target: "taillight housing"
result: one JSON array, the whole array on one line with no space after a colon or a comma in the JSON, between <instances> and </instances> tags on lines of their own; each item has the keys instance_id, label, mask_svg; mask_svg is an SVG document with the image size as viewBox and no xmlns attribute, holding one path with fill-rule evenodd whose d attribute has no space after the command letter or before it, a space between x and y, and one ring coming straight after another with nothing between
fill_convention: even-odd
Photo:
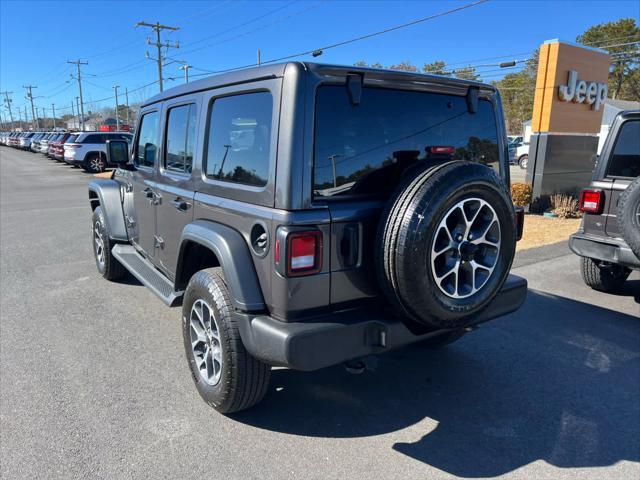
<instances>
[{"instance_id":1,"label":"taillight housing","mask_svg":"<svg viewBox=\"0 0 640 480\"><path fill-rule=\"evenodd\" d=\"M604 201L604 193L600 190L585 189L581 191L580 196L580 200L579 205L580 211L584 213L597 214L601 214Z\"/></svg>"},{"instance_id":2,"label":"taillight housing","mask_svg":"<svg viewBox=\"0 0 640 480\"><path fill-rule=\"evenodd\" d=\"M430 146L432 147L428 147L428 152L432 154L438 154L453 155L455 152L455 147L451 146Z\"/></svg>"},{"instance_id":3,"label":"taillight housing","mask_svg":"<svg viewBox=\"0 0 640 480\"><path fill-rule=\"evenodd\" d=\"M280 227L277 232L277 236L274 249L274 259L277 271L281 274L288 277L295 277L316 274L322 270L323 245L323 236L321 231L316 229L308 229L296 227Z\"/></svg>"},{"instance_id":4,"label":"taillight housing","mask_svg":"<svg viewBox=\"0 0 640 480\"><path fill-rule=\"evenodd\" d=\"M524 207L516 206L515 209L516 231L516 241L520 241L522 239L524 226L525 214Z\"/></svg>"}]
</instances>

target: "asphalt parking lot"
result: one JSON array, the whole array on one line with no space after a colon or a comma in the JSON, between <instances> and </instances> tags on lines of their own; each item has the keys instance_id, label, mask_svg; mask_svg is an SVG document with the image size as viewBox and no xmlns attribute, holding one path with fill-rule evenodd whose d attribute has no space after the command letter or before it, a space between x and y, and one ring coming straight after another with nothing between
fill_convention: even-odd
<instances>
[{"instance_id":1,"label":"asphalt parking lot","mask_svg":"<svg viewBox=\"0 0 640 480\"><path fill-rule=\"evenodd\" d=\"M531 289L526 303L519 312L489 323L446 349L431 352L416 346L368 361L368 372L352 376L339 366L308 374L282 369L273 372L271 389L262 405L227 419L201 401L189 376L183 352L178 309L169 309L132 278L120 283L105 282L96 272L90 245L90 211L85 187L90 175L36 154L1 147L0 152L0 446L2 478L110 479L131 478L399 478L434 479L462 477L625 479L640 478L640 277L635 271L622 295L604 295L584 287L578 272L578 258L558 246L519 255L513 272L527 278Z\"/></svg>"}]
</instances>

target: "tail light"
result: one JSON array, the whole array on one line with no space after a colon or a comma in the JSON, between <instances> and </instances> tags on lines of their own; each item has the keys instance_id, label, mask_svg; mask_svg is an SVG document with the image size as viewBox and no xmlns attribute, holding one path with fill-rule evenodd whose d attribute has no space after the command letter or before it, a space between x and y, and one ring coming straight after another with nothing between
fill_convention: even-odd
<instances>
[{"instance_id":1,"label":"tail light","mask_svg":"<svg viewBox=\"0 0 640 480\"><path fill-rule=\"evenodd\" d=\"M451 146L430 146L432 147L428 147L428 149L429 153L434 154L440 154L453 155L455 152L455 147Z\"/></svg>"},{"instance_id":2,"label":"tail light","mask_svg":"<svg viewBox=\"0 0 640 480\"><path fill-rule=\"evenodd\" d=\"M291 227L280 227L278 231L274 249L274 260L278 271L282 274L291 277L316 274L322 270L323 240L322 232L318 230L305 230L291 229ZM284 255L281 252L284 245ZM284 262L280 261L284 257Z\"/></svg>"},{"instance_id":3,"label":"tail light","mask_svg":"<svg viewBox=\"0 0 640 480\"><path fill-rule=\"evenodd\" d=\"M582 190L580 196L580 211L585 213L598 214L602 212L602 209L604 197L602 190Z\"/></svg>"},{"instance_id":4,"label":"tail light","mask_svg":"<svg viewBox=\"0 0 640 480\"><path fill-rule=\"evenodd\" d=\"M65 147L73 148L76 149L74 148L79 148L82 146L79 144L65 144Z\"/></svg>"},{"instance_id":5,"label":"tail light","mask_svg":"<svg viewBox=\"0 0 640 480\"><path fill-rule=\"evenodd\" d=\"M525 212L523 207L515 207L516 232L516 241L520 241L522 239L523 235L524 222L525 216Z\"/></svg>"}]
</instances>

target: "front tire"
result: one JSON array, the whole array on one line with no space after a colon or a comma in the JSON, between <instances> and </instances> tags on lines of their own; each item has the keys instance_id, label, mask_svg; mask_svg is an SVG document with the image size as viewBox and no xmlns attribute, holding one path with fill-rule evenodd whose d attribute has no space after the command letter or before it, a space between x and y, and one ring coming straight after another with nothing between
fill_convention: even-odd
<instances>
[{"instance_id":1,"label":"front tire","mask_svg":"<svg viewBox=\"0 0 640 480\"><path fill-rule=\"evenodd\" d=\"M197 272L191 279L184 294L182 313L182 326L184 345L188 365L197 389L202 398L217 411L224 414L232 413L252 407L262 400L268 389L270 374L270 366L252 357L243 345L233 313L233 308L221 268L217 267Z\"/></svg>"},{"instance_id":2,"label":"front tire","mask_svg":"<svg viewBox=\"0 0 640 480\"><path fill-rule=\"evenodd\" d=\"M109 232L101 206L97 206L92 215L92 234L94 258L96 262L97 269L104 278L111 281L117 280L125 276L126 270L112 254L111 250L115 244L109 237Z\"/></svg>"},{"instance_id":3,"label":"front tire","mask_svg":"<svg viewBox=\"0 0 640 480\"><path fill-rule=\"evenodd\" d=\"M581 272L584 283L593 289L607 293L618 292L630 274L631 270L622 266L616 265L603 265L599 262L591 258L581 257Z\"/></svg>"}]
</instances>

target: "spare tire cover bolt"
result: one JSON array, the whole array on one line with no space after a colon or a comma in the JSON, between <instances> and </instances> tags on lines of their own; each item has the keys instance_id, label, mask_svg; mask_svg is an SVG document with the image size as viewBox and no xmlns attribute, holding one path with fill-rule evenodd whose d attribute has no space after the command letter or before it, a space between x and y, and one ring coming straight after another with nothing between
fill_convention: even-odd
<instances>
[{"instance_id":1,"label":"spare tire cover bolt","mask_svg":"<svg viewBox=\"0 0 640 480\"><path fill-rule=\"evenodd\" d=\"M456 239L458 242L462 241L463 237L463 235L462 234L458 234L456 237Z\"/></svg>"}]
</instances>

